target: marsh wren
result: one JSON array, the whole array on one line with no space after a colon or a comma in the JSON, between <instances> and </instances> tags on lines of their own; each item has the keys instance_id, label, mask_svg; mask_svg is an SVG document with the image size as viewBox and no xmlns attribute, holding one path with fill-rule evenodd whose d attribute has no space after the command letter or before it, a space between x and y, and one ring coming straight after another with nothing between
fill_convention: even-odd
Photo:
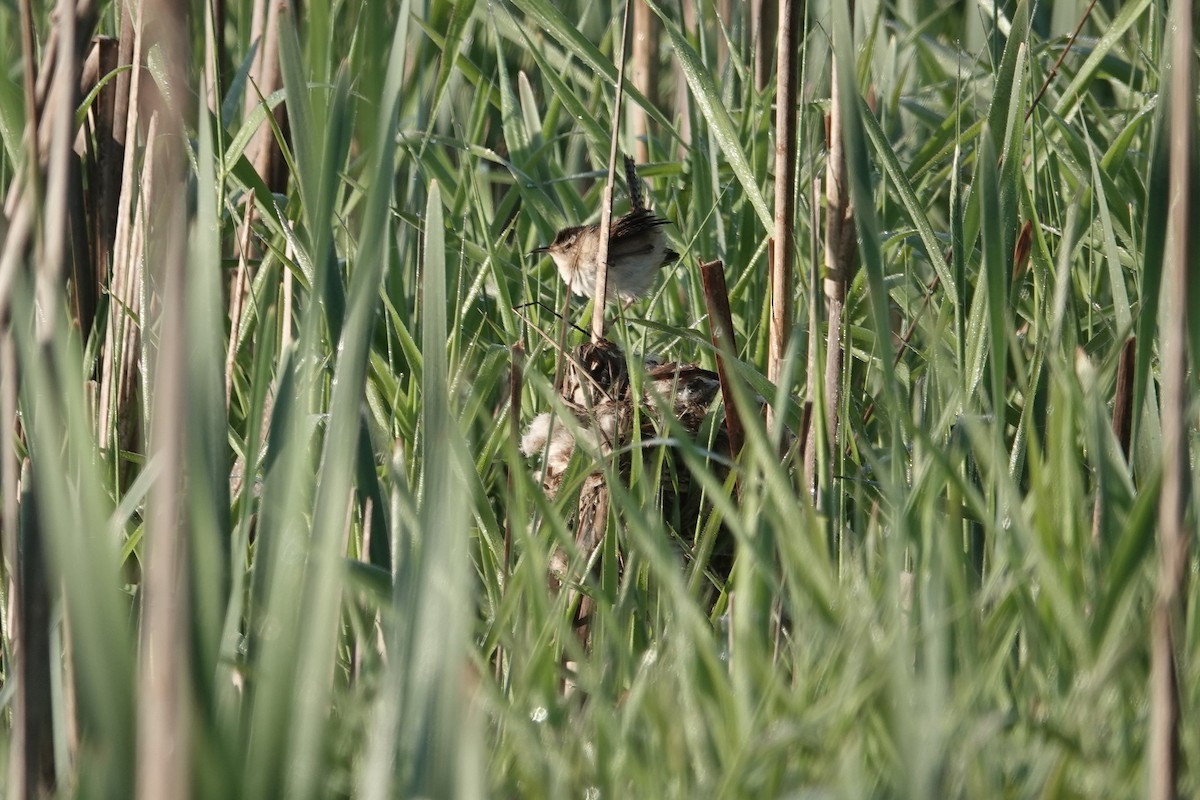
<instances>
[{"instance_id":1,"label":"marsh wren","mask_svg":"<svg viewBox=\"0 0 1200 800\"><path fill-rule=\"evenodd\" d=\"M677 260L679 255L669 248L662 226L670 222L656 215L643 205L641 192L632 159L626 157L625 164L632 209L626 214L612 221L609 242L607 290L606 300L631 302L650 293L659 269ZM594 293L601 226L597 224L568 227L559 231L551 244L535 249L533 253L548 253L554 261L562 278L574 294L587 297Z\"/></svg>"}]
</instances>

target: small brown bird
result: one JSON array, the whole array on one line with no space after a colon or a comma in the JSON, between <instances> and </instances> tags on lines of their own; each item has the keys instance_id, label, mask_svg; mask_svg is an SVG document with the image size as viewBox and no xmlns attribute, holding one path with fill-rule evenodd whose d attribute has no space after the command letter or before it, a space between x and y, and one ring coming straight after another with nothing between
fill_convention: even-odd
<instances>
[{"instance_id":1,"label":"small brown bird","mask_svg":"<svg viewBox=\"0 0 1200 800\"><path fill-rule=\"evenodd\" d=\"M632 160L626 158L626 168L632 211L612 221L609 241L607 291L606 300L631 302L651 293L658 271L665 265L678 260L678 254L667 246L666 235L662 229L669 221L654 214L642 205L642 197ZM568 227L559 231L551 244L535 249L533 253L548 253L554 261L561 276L574 294L587 297L594 293L600 240L598 224Z\"/></svg>"}]
</instances>

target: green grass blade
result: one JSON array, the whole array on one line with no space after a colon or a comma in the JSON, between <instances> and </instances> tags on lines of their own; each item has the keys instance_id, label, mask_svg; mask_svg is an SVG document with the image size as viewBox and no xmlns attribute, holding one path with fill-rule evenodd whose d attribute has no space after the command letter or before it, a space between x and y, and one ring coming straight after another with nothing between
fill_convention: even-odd
<instances>
[{"instance_id":1,"label":"green grass blade","mask_svg":"<svg viewBox=\"0 0 1200 800\"><path fill-rule=\"evenodd\" d=\"M996 167L997 160L990 128L985 127L976 163L977 173L976 189L980 197L983 245L983 271L986 279L981 289L986 287L988 360L991 389L991 412L995 417L994 427L998 437L1002 437L1007 405L1006 394L1008 324L1007 269L1009 260L1004 251L1005 236L1001 227L1000 192Z\"/></svg>"},{"instance_id":2,"label":"green grass blade","mask_svg":"<svg viewBox=\"0 0 1200 800\"><path fill-rule=\"evenodd\" d=\"M743 149L742 137L728 111L712 76L711 70L696 52L683 33L652 0L646 1L662 21L694 99L711 129L712 134L727 159L747 198L767 231L773 230L773 218L760 189L758 180Z\"/></svg>"},{"instance_id":3,"label":"green grass blade","mask_svg":"<svg viewBox=\"0 0 1200 800\"><path fill-rule=\"evenodd\" d=\"M1054 115L1061 117L1068 117L1076 110L1086 88L1094 79L1105 59L1121 39L1151 5L1150 0L1135 0L1121 4L1118 14L1105 29L1085 60L1068 85L1063 91L1054 107Z\"/></svg>"},{"instance_id":4,"label":"green grass blade","mask_svg":"<svg viewBox=\"0 0 1200 800\"><path fill-rule=\"evenodd\" d=\"M837 90L841 101L844 144L856 225L859 239L859 252L867 274L867 283L873 329L879 349L878 358L883 377L884 389L892 413L900 412L900 394L896 380L890 333L891 327L887 304L888 296L885 282L886 272L881 251L879 230L875 210L874 193L870 180L872 171L866 148L867 144L852 57L849 20L844 7L838 6L834 11L834 44L839 64Z\"/></svg>"},{"instance_id":5,"label":"green grass blade","mask_svg":"<svg viewBox=\"0 0 1200 800\"><path fill-rule=\"evenodd\" d=\"M957 286L943 252L944 246L937 238L924 207L912 187L892 148L888 143L878 121L868 109L860 107L859 114L864 129L888 177L893 183L901 201L920 237L928 258L941 282L948 303L955 305L959 302Z\"/></svg>"}]
</instances>

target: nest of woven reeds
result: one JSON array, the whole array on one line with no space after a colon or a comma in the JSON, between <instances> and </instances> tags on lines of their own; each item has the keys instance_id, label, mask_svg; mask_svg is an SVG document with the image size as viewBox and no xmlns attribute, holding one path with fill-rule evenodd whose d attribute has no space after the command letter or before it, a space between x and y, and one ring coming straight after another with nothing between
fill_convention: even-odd
<instances>
[{"instance_id":1,"label":"nest of woven reeds","mask_svg":"<svg viewBox=\"0 0 1200 800\"><path fill-rule=\"evenodd\" d=\"M593 568L608 525L611 492L605 475L614 475L628 486L634 447L641 451L644 465L663 464L656 505L674 536L683 564L694 558L697 532L702 530L712 507L679 452L685 436L704 455L704 465L720 483L726 479L731 456L721 405L718 374L694 365L662 362L656 358L636 359L633 368L644 370L639 381L630 381L628 358L616 344L604 341L580 345L570 357L560 396L572 419L543 412L530 423L522 438L521 451L536 462L535 474L549 498L558 497L573 458L582 457L589 470L582 483L577 510L571 521L575 537L575 554L558 549L551 559L550 580L554 588L580 585L590 564ZM705 565L717 582L724 583L732 564L732 543L727 535L720 535ZM576 622L585 620L591 603L584 597ZM640 383L640 397L634 397L633 384Z\"/></svg>"}]
</instances>

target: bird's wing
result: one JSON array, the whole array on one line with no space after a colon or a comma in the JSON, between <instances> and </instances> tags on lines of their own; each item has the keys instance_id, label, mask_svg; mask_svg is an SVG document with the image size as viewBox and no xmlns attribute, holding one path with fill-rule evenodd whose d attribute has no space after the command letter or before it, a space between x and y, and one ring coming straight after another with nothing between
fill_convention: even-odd
<instances>
[{"instance_id":1,"label":"bird's wing","mask_svg":"<svg viewBox=\"0 0 1200 800\"><path fill-rule=\"evenodd\" d=\"M640 209L623 216L613 222L610 237L610 259L618 256L652 252L655 244L648 238L640 235L652 228L667 224L668 220L656 216L647 209Z\"/></svg>"}]
</instances>

